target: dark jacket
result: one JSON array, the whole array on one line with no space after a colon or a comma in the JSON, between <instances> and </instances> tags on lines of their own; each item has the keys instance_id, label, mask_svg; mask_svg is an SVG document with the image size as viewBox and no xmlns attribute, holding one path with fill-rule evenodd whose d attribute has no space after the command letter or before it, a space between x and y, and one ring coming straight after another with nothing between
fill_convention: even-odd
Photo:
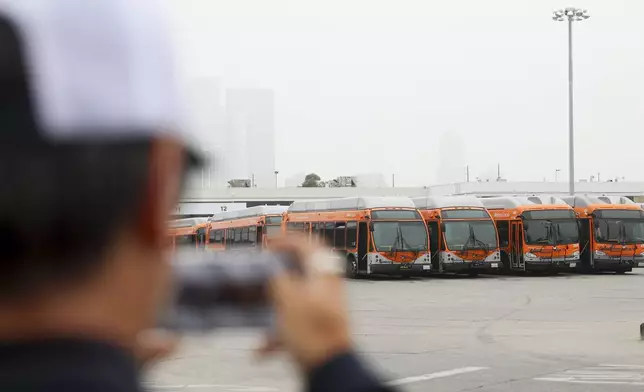
<instances>
[{"instance_id":1,"label":"dark jacket","mask_svg":"<svg viewBox=\"0 0 644 392\"><path fill-rule=\"evenodd\" d=\"M0 391L25 392L137 392L143 391L135 361L126 351L104 342L68 339L70 340L53 340L24 343L0 343ZM334 358L311 373L308 382L308 390L312 392L383 392L388 391L361 363L354 354L345 354Z\"/></svg>"}]
</instances>

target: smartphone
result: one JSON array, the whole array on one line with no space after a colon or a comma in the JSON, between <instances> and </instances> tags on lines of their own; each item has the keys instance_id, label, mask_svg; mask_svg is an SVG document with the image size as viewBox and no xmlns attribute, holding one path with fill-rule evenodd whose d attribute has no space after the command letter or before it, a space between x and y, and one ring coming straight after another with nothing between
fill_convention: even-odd
<instances>
[{"instance_id":1,"label":"smartphone","mask_svg":"<svg viewBox=\"0 0 644 392\"><path fill-rule=\"evenodd\" d=\"M250 251L207 252L191 250L179 250L175 255L173 263L174 287L170 301L161 314L160 327L185 332L203 332L223 328L258 328L272 330L275 325L275 316L268 298L268 285L272 277L289 270L301 274L301 270L289 255L272 253L267 251Z\"/></svg>"}]
</instances>

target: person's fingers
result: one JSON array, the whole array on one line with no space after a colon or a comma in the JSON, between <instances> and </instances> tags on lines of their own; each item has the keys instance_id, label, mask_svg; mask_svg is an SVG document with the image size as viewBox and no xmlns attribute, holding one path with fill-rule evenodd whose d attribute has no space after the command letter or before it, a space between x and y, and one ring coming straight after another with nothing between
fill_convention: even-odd
<instances>
[{"instance_id":1,"label":"person's fingers","mask_svg":"<svg viewBox=\"0 0 644 392\"><path fill-rule=\"evenodd\" d=\"M321 248L318 244L311 243L307 237L301 234L290 234L275 238L270 244L270 250L275 253L291 254L294 260L299 266L303 266L309 255Z\"/></svg>"},{"instance_id":2,"label":"person's fingers","mask_svg":"<svg viewBox=\"0 0 644 392\"><path fill-rule=\"evenodd\" d=\"M279 253L291 256L291 260L295 263L297 268L306 276L313 274L327 274L344 275L345 269L344 265L338 256L332 252L330 248L308 241L307 237L297 234L276 238L273 244L271 244L271 250L275 253Z\"/></svg>"},{"instance_id":3,"label":"person's fingers","mask_svg":"<svg viewBox=\"0 0 644 392\"><path fill-rule=\"evenodd\" d=\"M255 357L259 360L264 359L268 357L276 352L282 350L283 346L281 342L277 337L267 336L263 343L255 350Z\"/></svg>"},{"instance_id":4,"label":"person's fingers","mask_svg":"<svg viewBox=\"0 0 644 392\"><path fill-rule=\"evenodd\" d=\"M160 360L169 356L176 351L179 341L178 336L164 331L157 330L143 331L137 339L136 345L134 348L134 355L141 366L148 366Z\"/></svg>"},{"instance_id":5,"label":"person's fingers","mask_svg":"<svg viewBox=\"0 0 644 392\"><path fill-rule=\"evenodd\" d=\"M283 306L292 298L297 298L301 290L296 277L290 274L281 274L271 279L269 283L268 290L269 297L274 304L279 308Z\"/></svg>"}]
</instances>

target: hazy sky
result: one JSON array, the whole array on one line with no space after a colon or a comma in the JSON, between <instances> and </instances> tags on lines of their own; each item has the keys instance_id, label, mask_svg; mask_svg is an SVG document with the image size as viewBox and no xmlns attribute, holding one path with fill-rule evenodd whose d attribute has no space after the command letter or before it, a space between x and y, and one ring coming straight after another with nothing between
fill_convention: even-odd
<instances>
[{"instance_id":1,"label":"hazy sky","mask_svg":"<svg viewBox=\"0 0 644 392\"><path fill-rule=\"evenodd\" d=\"M276 96L276 165L282 174L313 171L325 177L367 172L381 172L389 178L395 171L397 186L435 184L441 138L449 131L462 140L464 158L456 160L470 165L471 178L496 172L496 162L501 164L502 175L510 180L553 180L558 168L560 181L568 176L567 85L567 25L550 19L552 10L570 5L588 9L591 19L574 25L575 63L576 174L579 179L601 172L602 178L625 176L627 180L644 180L642 152L644 140L644 25L636 16L644 14L644 0L578 0L574 2L547 0L167 0L173 3L181 52L180 61L187 79L204 76L221 78L226 87L254 87L274 89Z\"/></svg>"}]
</instances>

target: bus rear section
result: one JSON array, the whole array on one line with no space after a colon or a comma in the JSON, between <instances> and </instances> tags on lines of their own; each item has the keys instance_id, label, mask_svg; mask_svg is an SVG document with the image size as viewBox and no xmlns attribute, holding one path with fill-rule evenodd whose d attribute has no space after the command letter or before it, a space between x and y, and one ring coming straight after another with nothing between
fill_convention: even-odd
<instances>
[{"instance_id":1,"label":"bus rear section","mask_svg":"<svg viewBox=\"0 0 644 392\"><path fill-rule=\"evenodd\" d=\"M562 198L575 210L579 224L581 255L581 260L577 268L578 272L609 271L619 273L631 272L632 268L644 267L644 210L626 197L612 196L591 196L579 195Z\"/></svg>"},{"instance_id":2,"label":"bus rear section","mask_svg":"<svg viewBox=\"0 0 644 392\"><path fill-rule=\"evenodd\" d=\"M552 273L568 271L576 267L580 260L579 237L576 218L573 209L560 198L548 196L530 196L528 197L503 197L481 198L481 202L485 205L494 220L499 236L499 241L504 271L538 271Z\"/></svg>"},{"instance_id":3,"label":"bus rear section","mask_svg":"<svg viewBox=\"0 0 644 392\"><path fill-rule=\"evenodd\" d=\"M479 199L475 197L455 196L446 197L422 197L413 199L416 206L420 211L428 227L430 238L430 245L433 271L440 273L452 273L476 275L483 272L493 272L499 270L502 266L497 231L492 218Z\"/></svg>"},{"instance_id":4,"label":"bus rear section","mask_svg":"<svg viewBox=\"0 0 644 392\"><path fill-rule=\"evenodd\" d=\"M169 234L172 242L172 247L173 251L179 248L186 248L203 249L206 242L207 218L187 218L170 221L169 227L170 225L170 230Z\"/></svg>"},{"instance_id":5,"label":"bus rear section","mask_svg":"<svg viewBox=\"0 0 644 392\"><path fill-rule=\"evenodd\" d=\"M323 200L296 201L288 209L285 222L287 231L298 231L308 234L312 241L318 241L331 247L346 259L346 270L349 277L374 274L395 275L407 275L428 273L431 269L431 260L428 247L428 232L420 214L411 199L404 197L351 197L346 198Z\"/></svg>"},{"instance_id":6,"label":"bus rear section","mask_svg":"<svg viewBox=\"0 0 644 392\"><path fill-rule=\"evenodd\" d=\"M288 207L284 206L257 206L240 210L220 213L214 215L209 219L206 249L213 251L255 248L264 249L268 246L270 239L281 235L283 216Z\"/></svg>"}]
</instances>

